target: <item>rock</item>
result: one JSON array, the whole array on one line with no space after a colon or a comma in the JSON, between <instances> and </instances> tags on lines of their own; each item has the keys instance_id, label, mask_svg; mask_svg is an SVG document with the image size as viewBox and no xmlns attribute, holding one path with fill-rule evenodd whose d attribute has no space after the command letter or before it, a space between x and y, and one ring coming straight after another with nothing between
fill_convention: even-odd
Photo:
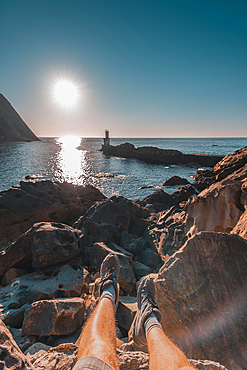
<instances>
[{"instance_id":1,"label":"rock","mask_svg":"<svg viewBox=\"0 0 247 370\"><path fill-rule=\"evenodd\" d=\"M147 370L149 369L149 365L148 360L149 362L149 357L147 353L134 351L130 352L122 351L118 349L117 351L119 362L120 370L126 370L124 369L133 370L137 370L141 369L143 370Z\"/></svg>"},{"instance_id":2,"label":"rock","mask_svg":"<svg viewBox=\"0 0 247 370\"><path fill-rule=\"evenodd\" d=\"M162 261L159 255L150 248L148 248L143 251L141 251L141 262L145 265L149 267L153 270L155 270L160 266Z\"/></svg>"},{"instance_id":3,"label":"rock","mask_svg":"<svg viewBox=\"0 0 247 370\"><path fill-rule=\"evenodd\" d=\"M120 246L124 249L135 255L139 253L143 250L144 246L144 240L142 237L138 237L134 235L129 234L127 231L123 231L122 233L121 231L120 242Z\"/></svg>"},{"instance_id":4,"label":"rock","mask_svg":"<svg viewBox=\"0 0 247 370\"><path fill-rule=\"evenodd\" d=\"M172 256L162 267L155 282L156 290L156 299L162 314L162 326L169 337L190 357L197 359L211 359L219 362L233 370L238 363L244 363L244 349L246 345L247 313L246 277L247 273L247 241L237 235L232 234L209 232L200 232L188 240L181 249Z\"/></svg>"},{"instance_id":5,"label":"rock","mask_svg":"<svg viewBox=\"0 0 247 370\"><path fill-rule=\"evenodd\" d=\"M33 344L26 349L24 353L26 356L27 354L31 355L31 356L40 351L45 351L47 352L51 347L52 349L52 347L41 342L37 342Z\"/></svg>"},{"instance_id":6,"label":"rock","mask_svg":"<svg viewBox=\"0 0 247 370\"><path fill-rule=\"evenodd\" d=\"M33 355L27 354L27 357L32 363L35 370L72 370L76 362L76 346L69 343L66 345L61 345L55 348L51 348L48 352L41 350Z\"/></svg>"},{"instance_id":7,"label":"rock","mask_svg":"<svg viewBox=\"0 0 247 370\"><path fill-rule=\"evenodd\" d=\"M152 226L149 227L145 239L146 243L152 250L157 251L161 259L165 262L174 251L179 249L183 245L186 240L184 228L184 224L186 217L186 213L175 207L171 207L168 211L165 211L159 214L158 220L155 221Z\"/></svg>"},{"instance_id":8,"label":"rock","mask_svg":"<svg viewBox=\"0 0 247 370\"><path fill-rule=\"evenodd\" d=\"M7 326L8 325L13 328L21 328L24 317L25 310L31 305L28 303L21 305L19 302L24 302L23 301L24 297L20 294L19 301L18 300L14 298L11 302L7 302L7 308L5 302L3 302L0 317L4 322Z\"/></svg>"},{"instance_id":9,"label":"rock","mask_svg":"<svg viewBox=\"0 0 247 370\"><path fill-rule=\"evenodd\" d=\"M174 176L169 179L164 181L165 182L161 185L164 186L169 186L184 185L191 184L186 180L188 179L182 178L179 176Z\"/></svg>"},{"instance_id":10,"label":"rock","mask_svg":"<svg viewBox=\"0 0 247 370\"><path fill-rule=\"evenodd\" d=\"M215 165L214 170L201 170L197 171L195 178L195 182L192 184L200 191L201 191L210 186L214 183L222 180L240 169L245 167L247 163L247 147L245 147L232 153L225 157Z\"/></svg>"},{"instance_id":11,"label":"rock","mask_svg":"<svg viewBox=\"0 0 247 370\"><path fill-rule=\"evenodd\" d=\"M115 196L110 199L104 200L106 201L97 202L89 209L85 215L78 219L72 226L76 229L80 229L85 235L83 239L86 246L98 241L108 243L113 242L119 245L119 236L121 231L127 231L131 222L136 217L148 216L149 212L145 209L132 201L126 199L122 197L115 197Z\"/></svg>"},{"instance_id":12,"label":"rock","mask_svg":"<svg viewBox=\"0 0 247 370\"><path fill-rule=\"evenodd\" d=\"M76 352L71 345L71 349L69 352L69 343L68 346L60 346L51 349L47 352L41 351L31 356L27 355L30 360L33 364L36 370L72 370L72 369L76 362ZM149 355L143 352L137 351L128 352L117 349L117 352L120 370L148 370L149 366ZM223 366L218 363L212 361L194 360L190 360L197 370L228 370Z\"/></svg>"},{"instance_id":13,"label":"rock","mask_svg":"<svg viewBox=\"0 0 247 370\"><path fill-rule=\"evenodd\" d=\"M22 235L14 242L8 245L0 254L0 274L4 272L9 266L14 266L17 264L22 267L26 266L28 268L34 267L35 268L42 268L63 263L73 259L79 255L80 251L80 244L78 232L68 225L51 222L44 222L40 223L34 224L32 228Z\"/></svg>"},{"instance_id":14,"label":"rock","mask_svg":"<svg viewBox=\"0 0 247 370\"><path fill-rule=\"evenodd\" d=\"M36 136L22 119L10 103L1 93L0 96L0 143L9 142L19 142L40 141L40 139Z\"/></svg>"},{"instance_id":15,"label":"rock","mask_svg":"<svg viewBox=\"0 0 247 370\"><path fill-rule=\"evenodd\" d=\"M124 296L120 296L116 315L116 318L118 325L128 331L129 331L131 325L138 308L137 305L137 298L135 297Z\"/></svg>"},{"instance_id":16,"label":"rock","mask_svg":"<svg viewBox=\"0 0 247 370\"><path fill-rule=\"evenodd\" d=\"M14 268L10 268L4 275L2 280L2 284L3 286L7 286L11 281L26 274L28 274L28 271L26 269Z\"/></svg>"},{"instance_id":17,"label":"rock","mask_svg":"<svg viewBox=\"0 0 247 370\"><path fill-rule=\"evenodd\" d=\"M82 269L78 263L71 261L70 264L54 267L56 268L49 267L41 271L26 275L12 281L8 286L1 289L0 291L1 309L0 318L8 325L15 327L21 327L25 310L27 309L29 304L35 301L47 299L69 297L79 297L82 293L83 285L84 283L82 273Z\"/></svg>"},{"instance_id":18,"label":"rock","mask_svg":"<svg viewBox=\"0 0 247 370\"><path fill-rule=\"evenodd\" d=\"M85 308L84 300L81 298L63 298L65 299L44 300L35 302L26 310L22 328L23 335L37 335L41 336L58 335L68 335L80 328L84 320Z\"/></svg>"},{"instance_id":19,"label":"rock","mask_svg":"<svg viewBox=\"0 0 247 370\"><path fill-rule=\"evenodd\" d=\"M23 336L22 334L22 330L21 328L17 329L16 328L8 327L8 329L11 333L13 337L13 338L22 352L24 352L37 341L37 340L36 336Z\"/></svg>"},{"instance_id":20,"label":"rock","mask_svg":"<svg viewBox=\"0 0 247 370\"><path fill-rule=\"evenodd\" d=\"M247 180L244 180L241 187L241 195L240 200L241 206L242 204L244 208L244 212L240 217L237 223L234 227L231 233L240 235L242 238L247 239Z\"/></svg>"},{"instance_id":21,"label":"rock","mask_svg":"<svg viewBox=\"0 0 247 370\"><path fill-rule=\"evenodd\" d=\"M13 338L10 332L2 321L0 319L0 368L3 370L13 369L14 370L34 370L34 368L21 351L16 343Z\"/></svg>"},{"instance_id":22,"label":"rock","mask_svg":"<svg viewBox=\"0 0 247 370\"><path fill-rule=\"evenodd\" d=\"M194 162L196 162L203 166L212 167L219 161L223 158L223 156L215 155L186 154L176 150L166 149L160 149L156 147L141 147L135 148L133 144L128 143L124 143L117 146L107 145L102 145L102 150L105 155L110 155L127 158L136 158L144 161L148 163L159 164L184 164Z\"/></svg>"},{"instance_id":23,"label":"rock","mask_svg":"<svg viewBox=\"0 0 247 370\"><path fill-rule=\"evenodd\" d=\"M140 237L144 236L144 235L151 223L149 220L141 218L136 218L138 219L134 219L130 224L129 233L136 236Z\"/></svg>"},{"instance_id":24,"label":"rock","mask_svg":"<svg viewBox=\"0 0 247 370\"><path fill-rule=\"evenodd\" d=\"M120 263L120 270L119 283L122 290L126 292L131 292L133 289L136 281L134 275L132 268L130 264L129 257L112 249L108 247L103 243L94 243L92 247L88 247L86 250L86 254L89 265L92 270L98 271L100 270L100 266L104 259L109 253L113 253L117 255L119 259Z\"/></svg>"},{"instance_id":25,"label":"rock","mask_svg":"<svg viewBox=\"0 0 247 370\"><path fill-rule=\"evenodd\" d=\"M147 204L151 204L160 203L164 205L164 207L169 208L174 204L172 197L161 189L153 193L144 199L143 201L145 205Z\"/></svg>"},{"instance_id":26,"label":"rock","mask_svg":"<svg viewBox=\"0 0 247 370\"><path fill-rule=\"evenodd\" d=\"M187 217L185 223L185 232L191 236L201 231L231 232L238 222L243 213L244 209L243 204L241 204L241 193L242 181L247 175L247 166L238 173L234 173L225 179L212 185L208 188L204 190L196 197L191 198L186 205L185 210L187 213Z\"/></svg>"},{"instance_id":27,"label":"rock","mask_svg":"<svg viewBox=\"0 0 247 370\"><path fill-rule=\"evenodd\" d=\"M32 227L34 223L47 221L69 224L85 213L83 206L86 202L85 209L92 205L95 199L105 199L105 196L96 189L91 186L77 186L66 183L55 183L48 181L21 181L20 186L9 190L0 192L0 215L1 219L0 230L1 237L0 246L4 246L18 237Z\"/></svg>"},{"instance_id":28,"label":"rock","mask_svg":"<svg viewBox=\"0 0 247 370\"><path fill-rule=\"evenodd\" d=\"M139 279L144 276L149 274L150 272L151 274L152 269L149 267L140 262L136 261L134 261L133 264L133 269L135 276Z\"/></svg>"},{"instance_id":29,"label":"rock","mask_svg":"<svg viewBox=\"0 0 247 370\"><path fill-rule=\"evenodd\" d=\"M186 202L191 196L199 194L197 192L192 185L185 185L187 186L179 187L178 190L172 193L171 196L175 204L178 205L182 202Z\"/></svg>"}]
</instances>

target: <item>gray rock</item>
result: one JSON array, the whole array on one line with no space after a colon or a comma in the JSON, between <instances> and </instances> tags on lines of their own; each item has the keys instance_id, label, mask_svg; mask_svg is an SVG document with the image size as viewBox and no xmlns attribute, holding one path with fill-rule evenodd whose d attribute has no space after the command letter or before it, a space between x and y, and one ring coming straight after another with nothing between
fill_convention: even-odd
<instances>
[{"instance_id":1,"label":"gray rock","mask_svg":"<svg viewBox=\"0 0 247 370\"><path fill-rule=\"evenodd\" d=\"M131 222L136 218L148 217L149 214L147 210L134 202L121 197L114 197L100 202L96 202L88 211L73 224L73 228L79 229L83 232L84 236L83 240L86 246L96 242L104 242L108 244L112 242L119 244L119 236L121 231L128 231Z\"/></svg>"},{"instance_id":2,"label":"gray rock","mask_svg":"<svg viewBox=\"0 0 247 370\"><path fill-rule=\"evenodd\" d=\"M3 286L7 286L11 281L26 274L28 274L28 271L26 269L14 268L10 268L4 275L2 279L2 284Z\"/></svg>"},{"instance_id":3,"label":"gray rock","mask_svg":"<svg viewBox=\"0 0 247 370\"><path fill-rule=\"evenodd\" d=\"M138 261L134 261L133 264L133 269L135 276L139 279L144 276L150 274L152 270L151 268Z\"/></svg>"},{"instance_id":4,"label":"gray rock","mask_svg":"<svg viewBox=\"0 0 247 370\"><path fill-rule=\"evenodd\" d=\"M21 328L17 329L16 328L8 327L8 329L11 333L13 337L13 338L21 350L23 352L24 352L37 341L37 340L36 336L23 336L22 334L22 330Z\"/></svg>"},{"instance_id":5,"label":"gray rock","mask_svg":"<svg viewBox=\"0 0 247 370\"><path fill-rule=\"evenodd\" d=\"M134 255L136 255L141 252L144 248L144 240L142 237L138 237L134 235L129 234L127 231L123 231L122 233L121 231L120 242L120 246Z\"/></svg>"},{"instance_id":6,"label":"gray rock","mask_svg":"<svg viewBox=\"0 0 247 370\"><path fill-rule=\"evenodd\" d=\"M120 326L126 330L129 331L131 325L138 308L137 305L137 297L121 296L119 298L119 302L116 315L117 323Z\"/></svg>"},{"instance_id":7,"label":"gray rock","mask_svg":"<svg viewBox=\"0 0 247 370\"><path fill-rule=\"evenodd\" d=\"M40 351L45 351L47 352L51 347L52 349L52 347L41 342L37 342L33 344L26 349L24 353L26 356L27 354L31 355L31 356Z\"/></svg>"},{"instance_id":8,"label":"gray rock","mask_svg":"<svg viewBox=\"0 0 247 370\"><path fill-rule=\"evenodd\" d=\"M79 264L72 260L69 264L58 266L54 268L49 267L41 271L26 275L12 281L8 286L1 289L0 292L0 298L2 306L0 317L8 326L21 327L25 309L26 309L29 304L37 300L57 298L70 297L78 297L81 295L84 283L83 278L82 269Z\"/></svg>"},{"instance_id":9,"label":"gray rock","mask_svg":"<svg viewBox=\"0 0 247 370\"><path fill-rule=\"evenodd\" d=\"M149 267L153 270L155 270L160 266L162 261L158 254L159 253L154 252L151 248L148 248L143 251L141 251L141 262L145 265Z\"/></svg>"}]
</instances>

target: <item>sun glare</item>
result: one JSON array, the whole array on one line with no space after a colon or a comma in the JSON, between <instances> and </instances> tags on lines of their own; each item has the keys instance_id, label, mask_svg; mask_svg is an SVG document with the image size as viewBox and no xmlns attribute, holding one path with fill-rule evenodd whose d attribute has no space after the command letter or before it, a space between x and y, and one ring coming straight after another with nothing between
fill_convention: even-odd
<instances>
[{"instance_id":1,"label":"sun glare","mask_svg":"<svg viewBox=\"0 0 247 370\"><path fill-rule=\"evenodd\" d=\"M76 84L68 80L63 79L58 81L54 84L53 94L55 102L61 106L65 108L71 108L75 107L78 102L79 98L79 89L76 85Z\"/></svg>"}]
</instances>

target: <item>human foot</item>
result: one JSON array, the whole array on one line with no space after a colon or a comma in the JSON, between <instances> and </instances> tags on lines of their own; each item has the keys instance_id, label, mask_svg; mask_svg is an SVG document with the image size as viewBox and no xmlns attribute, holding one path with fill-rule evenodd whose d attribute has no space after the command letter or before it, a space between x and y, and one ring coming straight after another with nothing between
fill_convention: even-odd
<instances>
[{"instance_id":1,"label":"human foot","mask_svg":"<svg viewBox=\"0 0 247 370\"><path fill-rule=\"evenodd\" d=\"M120 270L120 264L117 255L111 253L106 256L101 265L100 272L101 283L100 284L100 299L104 298L108 298L111 299L115 306L116 307L117 307L119 295L119 290L118 281Z\"/></svg>"},{"instance_id":2,"label":"human foot","mask_svg":"<svg viewBox=\"0 0 247 370\"><path fill-rule=\"evenodd\" d=\"M138 310L134 319L132 326L132 331L131 335L134 341L137 346L142 347L147 344L147 333L152 327L156 326L161 328L159 322L161 319L161 314L156 303L154 299L155 293L155 288L154 283L152 278L148 276L144 276L140 281L138 287L137 296ZM148 318L149 322L149 328L146 327L146 322Z\"/></svg>"}]
</instances>

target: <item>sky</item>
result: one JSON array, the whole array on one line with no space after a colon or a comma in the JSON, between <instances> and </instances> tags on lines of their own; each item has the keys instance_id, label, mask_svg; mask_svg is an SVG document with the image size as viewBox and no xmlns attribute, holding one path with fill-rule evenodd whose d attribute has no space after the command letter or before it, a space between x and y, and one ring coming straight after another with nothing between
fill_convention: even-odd
<instances>
[{"instance_id":1,"label":"sky","mask_svg":"<svg viewBox=\"0 0 247 370\"><path fill-rule=\"evenodd\" d=\"M106 128L110 130L110 137L247 137L247 0L56 0L0 0L0 92L6 97L37 136L44 137L75 135L86 137L102 137ZM60 81L69 81L78 93L77 105L73 107L65 107L54 99L54 87Z\"/></svg>"}]
</instances>

